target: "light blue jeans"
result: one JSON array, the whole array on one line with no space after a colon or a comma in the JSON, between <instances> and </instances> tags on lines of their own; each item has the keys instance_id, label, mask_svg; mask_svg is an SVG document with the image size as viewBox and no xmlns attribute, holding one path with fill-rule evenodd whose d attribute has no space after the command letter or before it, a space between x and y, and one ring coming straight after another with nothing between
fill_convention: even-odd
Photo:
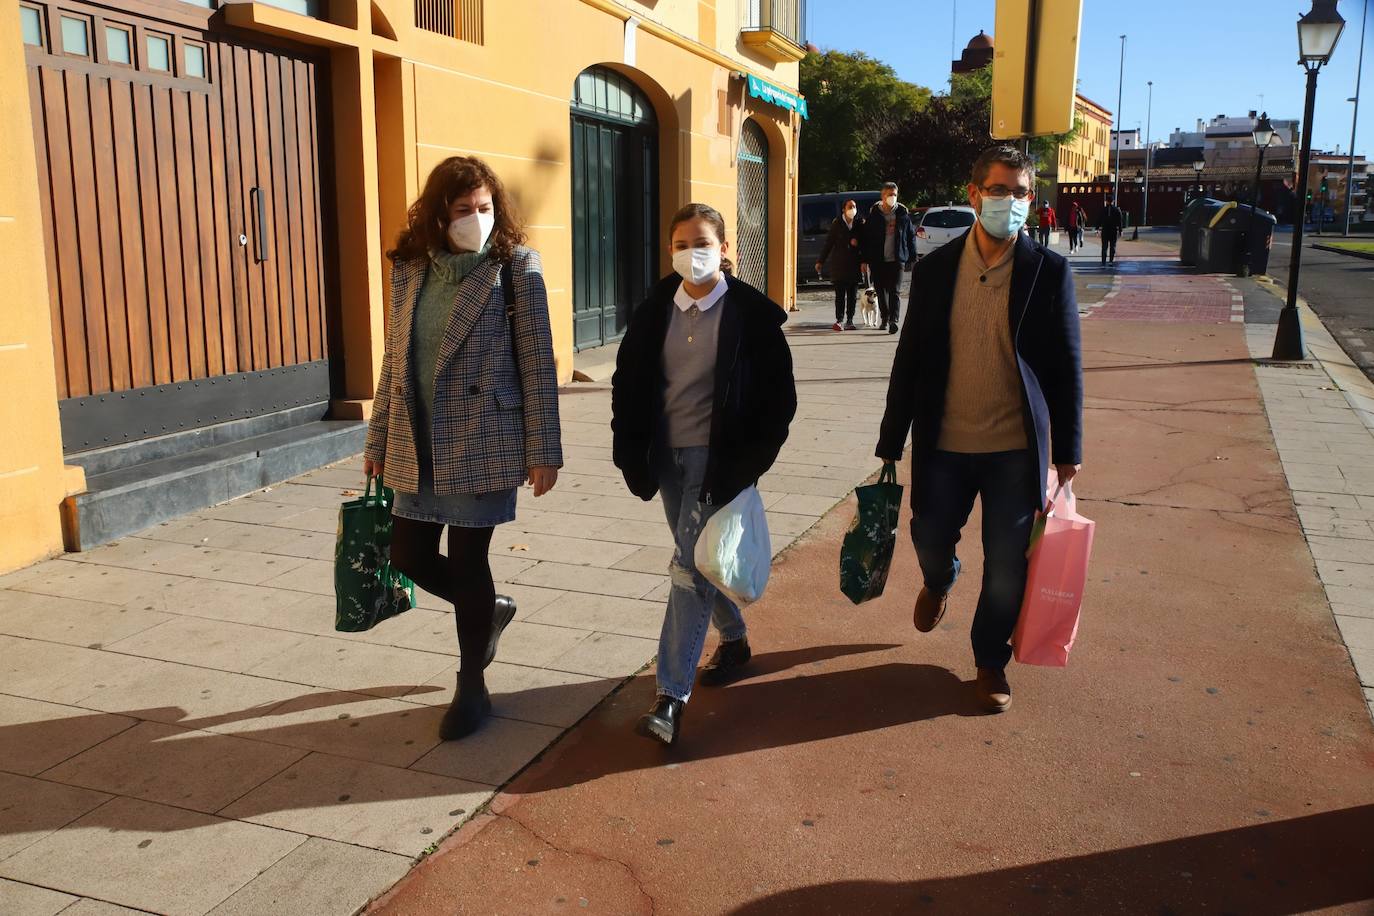
<instances>
[{"instance_id":1,"label":"light blue jeans","mask_svg":"<svg viewBox=\"0 0 1374 916\"><path fill-rule=\"evenodd\" d=\"M678 449L665 449L658 470L661 498L669 525L674 534L675 550L669 568L671 586L659 647L657 663L657 693L686 701L690 697L709 624L714 623L725 642L746 637L747 629L739 608L698 573L694 561L696 542L707 520L720 506L707 506L700 501L708 454L706 446Z\"/></svg>"}]
</instances>

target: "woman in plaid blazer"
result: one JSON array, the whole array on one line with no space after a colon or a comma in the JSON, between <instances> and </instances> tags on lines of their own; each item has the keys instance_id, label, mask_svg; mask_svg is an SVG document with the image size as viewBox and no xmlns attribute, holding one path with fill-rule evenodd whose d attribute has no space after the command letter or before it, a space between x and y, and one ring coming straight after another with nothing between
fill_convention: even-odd
<instances>
[{"instance_id":1,"label":"woman in plaid blazer","mask_svg":"<svg viewBox=\"0 0 1374 916\"><path fill-rule=\"evenodd\" d=\"M453 156L434 168L392 252L390 316L383 364L372 410L365 451L365 473L380 475L396 492L391 562L425 590L454 604L462 663L455 695L440 728L444 741L475 732L492 708L483 672L495 656L499 636L517 612L513 600L496 594L487 554L495 525L514 520L518 486L529 481L537 498L554 487L562 463L557 385L545 287L538 253L528 248L509 199L498 177L479 159ZM448 529L448 555L438 552L445 525Z\"/></svg>"}]
</instances>

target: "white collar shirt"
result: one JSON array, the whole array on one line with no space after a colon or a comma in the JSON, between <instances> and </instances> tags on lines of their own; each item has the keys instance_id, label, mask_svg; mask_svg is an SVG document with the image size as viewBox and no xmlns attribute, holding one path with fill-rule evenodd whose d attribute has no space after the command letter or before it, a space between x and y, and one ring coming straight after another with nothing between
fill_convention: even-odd
<instances>
[{"instance_id":1,"label":"white collar shirt","mask_svg":"<svg viewBox=\"0 0 1374 916\"><path fill-rule=\"evenodd\" d=\"M674 296L674 303L683 313L688 312L694 305L701 312L709 311L725 294L728 287L726 279L723 275L713 289L700 300L693 299L687 291L685 282L679 286Z\"/></svg>"}]
</instances>

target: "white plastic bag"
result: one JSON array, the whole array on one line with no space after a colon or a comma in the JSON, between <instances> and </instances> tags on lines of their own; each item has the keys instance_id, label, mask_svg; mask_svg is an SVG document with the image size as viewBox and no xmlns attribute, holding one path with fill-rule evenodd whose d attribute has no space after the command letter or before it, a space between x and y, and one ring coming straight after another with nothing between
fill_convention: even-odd
<instances>
[{"instance_id":1,"label":"white plastic bag","mask_svg":"<svg viewBox=\"0 0 1374 916\"><path fill-rule=\"evenodd\" d=\"M751 485L708 519L698 538L694 553L695 564L700 574L740 607L761 598L766 587L771 570L772 552L765 511L757 488Z\"/></svg>"}]
</instances>

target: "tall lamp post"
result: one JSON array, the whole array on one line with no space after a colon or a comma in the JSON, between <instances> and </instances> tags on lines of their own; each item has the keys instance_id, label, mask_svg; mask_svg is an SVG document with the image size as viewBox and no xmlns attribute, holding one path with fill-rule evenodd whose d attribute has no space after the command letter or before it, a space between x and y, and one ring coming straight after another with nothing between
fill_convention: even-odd
<instances>
[{"instance_id":1,"label":"tall lamp post","mask_svg":"<svg viewBox=\"0 0 1374 916\"><path fill-rule=\"evenodd\" d=\"M1151 127L1152 113L1152 81L1147 81L1148 93L1146 129L1146 152L1144 170L1144 193L1142 205L1142 216L1141 223L1148 226L1148 210L1149 176L1152 154Z\"/></svg>"},{"instance_id":2,"label":"tall lamp post","mask_svg":"<svg viewBox=\"0 0 1374 916\"><path fill-rule=\"evenodd\" d=\"M1121 43L1120 66L1118 89L1118 101L1116 117L1117 128L1113 134L1116 148L1115 167L1113 171L1113 195L1119 207L1120 201L1119 193L1120 177L1121 131L1122 119L1121 110L1122 106L1124 78L1124 56L1126 48L1127 35L1119 35Z\"/></svg>"},{"instance_id":3,"label":"tall lamp post","mask_svg":"<svg viewBox=\"0 0 1374 916\"><path fill-rule=\"evenodd\" d=\"M1193 162L1193 170L1195 170L1197 193L1198 198L1205 196L1205 191L1202 185L1202 174L1205 167L1205 159L1199 158Z\"/></svg>"},{"instance_id":4,"label":"tall lamp post","mask_svg":"<svg viewBox=\"0 0 1374 916\"><path fill-rule=\"evenodd\" d=\"M1138 168L1135 176L1135 180L1139 190L1143 191L1145 186L1145 179L1142 171ZM1133 228L1132 240L1138 240L1139 221Z\"/></svg>"},{"instance_id":5,"label":"tall lamp post","mask_svg":"<svg viewBox=\"0 0 1374 916\"><path fill-rule=\"evenodd\" d=\"M1368 0L1362 0L1362 17L1360 47L1357 65L1356 87L1355 96L1348 100L1354 103L1354 110L1352 116L1352 130L1347 173L1345 203L1345 218L1344 235L1349 237L1354 188L1356 130L1358 122L1359 100L1361 81L1365 31L1368 15Z\"/></svg>"},{"instance_id":6,"label":"tall lamp post","mask_svg":"<svg viewBox=\"0 0 1374 916\"><path fill-rule=\"evenodd\" d=\"M1236 275L1243 277L1249 276L1251 272L1251 263L1254 251L1254 230L1259 206L1263 164L1266 150L1273 140L1274 130L1266 112L1263 112L1252 133L1255 143L1258 148L1258 162L1253 192L1251 200L1251 210L1248 230L1246 234L1247 240L1245 258Z\"/></svg>"},{"instance_id":7,"label":"tall lamp post","mask_svg":"<svg viewBox=\"0 0 1374 916\"><path fill-rule=\"evenodd\" d=\"M1299 204L1306 200L1310 166L1314 110L1318 73L1321 67L1329 62L1343 30L1345 21L1336 10L1336 0L1313 0L1312 9L1298 20L1297 26L1300 54L1299 62L1306 70L1306 94L1297 193ZM1286 304L1280 314L1272 356L1275 360L1299 360L1305 358L1305 346L1297 305L1303 240L1304 220L1300 214L1294 223Z\"/></svg>"}]
</instances>

